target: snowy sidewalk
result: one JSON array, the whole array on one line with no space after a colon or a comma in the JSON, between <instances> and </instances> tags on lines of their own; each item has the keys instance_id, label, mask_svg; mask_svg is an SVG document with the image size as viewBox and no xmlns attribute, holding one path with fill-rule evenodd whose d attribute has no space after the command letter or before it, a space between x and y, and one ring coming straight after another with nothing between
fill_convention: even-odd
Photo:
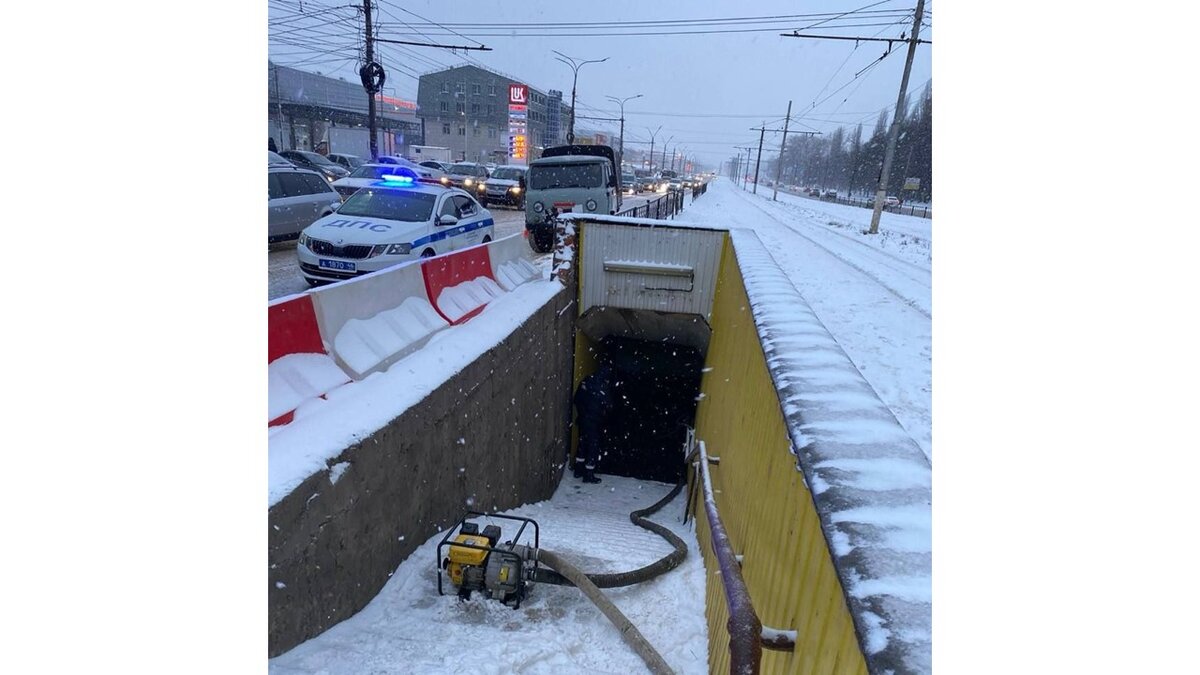
<instances>
[{"instance_id":1,"label":"snowy sidewalk","mask_svg":"<svg viewBox=\"0 0 1200 675\"><path fill-rule=\"evenodd\" d=\"M518 611L476 594L467 602L460 602L446 579L447 596L437 596L436 546L445 533L438 533L401 564L379 594L360 613L269 662L269 672L279 675L303 673L544 673L610 673L623 675L645 672L645 666L600 611L575 588L534 583ZM588 572L619 572L643 566L669 553L672 547L658 536L629 522L629 512L651 505L671 490L671 485L606 475L599 485L584 484L568 475L550 500L514 509L506 514L534 518L541 526L541 547L563 555ZM707 673L707 631L704 613L705 575L692 524L681 524L686 489L651 518L688 542L688 556L680 567L648 583L604 592L624 612L678 673ZM517 532L512 521L496 520L506 540Z\"/></svg>"}]
</instances>

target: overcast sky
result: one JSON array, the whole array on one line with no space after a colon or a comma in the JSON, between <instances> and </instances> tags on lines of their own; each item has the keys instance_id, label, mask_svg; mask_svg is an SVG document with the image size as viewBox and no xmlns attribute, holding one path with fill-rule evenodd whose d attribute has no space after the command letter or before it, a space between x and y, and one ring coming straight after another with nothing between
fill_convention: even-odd
<instances>
[{"instance_id":1,"label":"overcast sky","mask_svg":"<svg viewBox=\"0 0 1200 675\"><path fill-rule=\"evenodd\" d=\"M618 108L605 97L644 96L625 105L627 148L647 148L651 130L662 127L656 138L656 154L666 140L715 167L735 154L734 145L757 145L758 133L749 129L766 120L769 128L781 128L789 99L793 100L793 130L830 132L840 124L864 123L864 133L869 135L879 111L895 105L905 59L905 45L895 42L891 55L872 66L887 49L887 43L787 38L777 35L797 27L808 34L894 38L910 31L916 0L855 1L654 2L614 0L601 3L524 1L466 3L425 0L376 0L379 37L459 45L483 43L494 51L458 53L440 49L381 45L382 60L388 72L387 94L415 101L418 74L471 60L544 90L561 89L569 102L572 70L554 59L554 49L581 60L608 58L608 62L583 65L579 77L579 115L614 116ZM354 80L362 22L350 0L269 0L269 55L279 63ZM586 31L578 26L535 26L539 23L591 24L737 18L744 21L593 28L589 32L649 33L729 30L756 31L681 35L552 36ZM931 44L918 48L909 84L910 97L931 81ZM932 40L932 2L927 2L921 37ZM616 124L577 120L576 129L587 126L616 132ZM776 19L752 24L744 18L827 14L823 16ZM779 134L767 134L766 146L778 148ZM815 26L835 14L861 11ZM425 19L448 27L430 26Z\"/></svg>"}]
</instances>

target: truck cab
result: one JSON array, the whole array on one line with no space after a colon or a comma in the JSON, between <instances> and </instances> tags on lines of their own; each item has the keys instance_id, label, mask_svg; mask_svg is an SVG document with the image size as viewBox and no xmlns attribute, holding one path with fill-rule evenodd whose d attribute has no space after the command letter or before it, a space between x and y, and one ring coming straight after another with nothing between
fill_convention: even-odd
<instances>
[{"instance_id":1,"label":"truck cab","mask_svg":"<svg viewBox=\"0 0 1200 675\"><path fill-rule=\"evenodd\" d=\"M568 212L616 214L621 207L621 179L613 149L607 146L572 145L547 148L540 159L534 160L529 166L525 199L526 223L531 247L538 252L548 252L553 248L554 220L558 214Z\"/></svg>"}]
</instances>

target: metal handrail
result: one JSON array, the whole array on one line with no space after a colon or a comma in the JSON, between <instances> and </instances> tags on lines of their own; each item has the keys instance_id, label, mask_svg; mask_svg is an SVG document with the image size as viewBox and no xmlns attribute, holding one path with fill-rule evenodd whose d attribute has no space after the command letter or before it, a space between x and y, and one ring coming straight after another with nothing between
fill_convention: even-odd
<instances>
[{"instance_id":1,"label":"metal handrail","mask_svg":"<svg viewBox=\"0 0 1200 675\"><path fill-rule=\"evenodd\" d=\"M727 627L730 638L730 673L756 675L759 671L763 647L775 650L794 651L797 632L764 627L755 611L741 572L741 561L734 551L717 509L708 464L720 462L717 458L709 458L704 441L695 439L693 431L689 430L688 445L695 444L695 449L689 451L689 460L698 451L699 457L698 464L704 495L705 509L711 535L711 548L717 558L729 612Z\"/></svg>"},{"instance_id":2,"label":"metal handrail","mask_svg":"<svg viewBox=\"0 0 1200 675\"><path fill-rule=\"evenodd\" d=\"M617 213L618 216L626 216L651 218L651 208L653 205L654 219L661 219L665 217L672 217L683 209L683 192L680 190L661 195L655 199L642 205L629 208Z\"/></svg>"}]
</instances>

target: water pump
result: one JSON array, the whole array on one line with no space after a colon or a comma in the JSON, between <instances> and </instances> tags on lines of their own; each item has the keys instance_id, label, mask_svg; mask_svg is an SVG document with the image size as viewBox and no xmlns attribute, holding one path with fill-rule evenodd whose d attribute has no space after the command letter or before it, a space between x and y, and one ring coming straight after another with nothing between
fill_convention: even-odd
<instances>
[{"instance_id":1,"label":"water pump","mask_svg":"<svg viewBox=\"0 0 1200 675\"><path fill-rule=\"evenodd\" d=\"M442 571L446 572L462 599L469 599L473 591L479 591L491 598L518 609L527 592L527 585L538 573L539 526L533 519L469 511L466 516L443 537L437 548L439 570L438 593L443 594ZM516 537L501 543L501 527L487 524L481 531L478 523L467 520L473 516L507 519L520 522ZM529 524L533 530L533 546L520 543Z\"/></svg>"}]
</instances>

